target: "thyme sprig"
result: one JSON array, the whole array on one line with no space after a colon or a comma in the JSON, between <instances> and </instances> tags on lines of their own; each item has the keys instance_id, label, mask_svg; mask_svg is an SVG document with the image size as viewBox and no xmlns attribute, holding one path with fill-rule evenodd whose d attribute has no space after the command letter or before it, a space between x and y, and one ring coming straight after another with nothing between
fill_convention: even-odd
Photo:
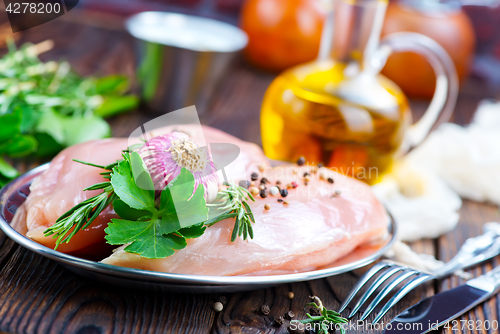
<instances>
[{"instance_id":1,"label":"thyme sprig","mask_svg":"<svg viewBox=\"0 0 500 334\"><path fill-rule=\"evenodd\" d=\"M316 334L328 334L332 326L336 328L336 325L340 324L340 330L342 334L344 334L346 329L341 325L348 322L348 320L340 316L340 314L336 312L331 310L327 310L324 306L321 300L316 296L312 296L309 298L313 299L313 302L306 304L304 308L308 306L314 307L321 312L319 316L313 316L306 312L308 319L302 320L292 320L292 322L296 322L304 324L311 323L318 325L313 327L317 329Z\"/></svg>"},{"instance_id":2,"label":"thyme sprig","mask_svg":"<svg viewBox=\"0 0 500 334\"><path fill-rule=\"evenodd\" d=\"M243 238L245 241L249 236L252 240L254 235L253 232L252 223L255 223L255 219L247 200L255 201L255 200L251 193L245 188L230 182L232 183L224 183L227 188L219 191L217 196L213 203L207 204L208 207L223 211L224 213L206 221L205 226L211 226L222 220L230 218L236 218L231 237L231 241L234 242L238 236Z\"/></svg>"},{"instance_id":3,"label":"thyme sprig","mask_svg":"<svg viewBox=\"0 0 500 334\"><path fill-rule=\"evenodd\" d=\"M117 197L112 186L110 181L105 181L91 186L84 189L84 191L97 190L103 189L102 193L87 199L76 205L69 210L57 219L55 223L44 231L44 235L57 237L55 249L62 243L68 243L73 236L79 231L88 227L108 205L112 203ZM104 179L110 179L112 170L121 160L115 162L106 166L98 165L74 159L75 163L76 162L106 170L106 172L101 173Z\"/></svg>"}]
</instances>

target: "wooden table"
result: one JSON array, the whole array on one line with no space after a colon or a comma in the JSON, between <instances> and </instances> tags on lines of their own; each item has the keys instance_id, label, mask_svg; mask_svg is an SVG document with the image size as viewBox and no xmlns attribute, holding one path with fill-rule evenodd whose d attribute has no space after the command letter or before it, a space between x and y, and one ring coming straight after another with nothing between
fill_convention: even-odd
<instances>
[{"instance_id":1,"label":"wooden table","mask_svg":"<svg viewBox=\"0 0 500 334\"><path fill-rule=\"evenodd\" d=\"M13 333L157 333L161 332L220 333L287 333L287 324L279 327L271 325L274 318L292 309L298 320L306 317L302 307L309 299L309 295L319 295L328 308L335 310L358 279L360 272L350 273L316 281L291 284L249 292L226 294L227 302L222 312L216 314L211 306L221 295L158 294L153 292L125 289L107 285L77 276L54 262L18 246L0 232L0 330ZM132 49L131 40L121 28L121 23L112 19L92 20L75 11L56 20L23 33L19 41L39 42L51 37L55 42L55 49L42 56L43 60L65 58L82 74L99 74L122 73L133 76ZM202 122L216 127L245 140L260 143L259 112L262 96L274 75L259 72L241 61L220 86L209 112L202 117ZM411 244L414 250L434 255L445 262L453 256L466 238L482 233L483 223L500 219L498 208L490 205L464 201L458 226L455 230L435 240L424 240ZM479 81L470 79L463 87L453 120L460 124L467 124L480 99L500 97ZM463 283L462 279L454 277L415 289L385 316L385 323L402 310L426 296ZM110 119L115 136L126 136L140 124L155 116L138 111ZM461 319L498 321L500 316L499 297L490 300L464 315ZM499 258L470 271L476 276L499 264ZM264 303L272 309L268 316L259 315L256 311ZM25 170L33 168L39 161L17 166ZM421 111L426 103L414 102L415 111ZM286 296L290 290L296 297L290 301Z\"/></svg>"}]
</instances>

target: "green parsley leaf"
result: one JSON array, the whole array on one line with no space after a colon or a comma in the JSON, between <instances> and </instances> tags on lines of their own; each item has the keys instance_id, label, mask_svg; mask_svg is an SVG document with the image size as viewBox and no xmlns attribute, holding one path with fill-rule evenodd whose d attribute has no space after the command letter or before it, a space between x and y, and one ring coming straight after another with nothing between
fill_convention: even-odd
<instances>
[{"instance_id":1,"label":"green parsley leaf","mask_svg":"<svg viewBox=\"0 0 500 334\"><path fill-rule=\"evenodd\" d=\"M132 208L126 204L126 203L119 199L118 199L113 202L113 207L115 212L122 218L128 220L145 220L149 218L150 219L152 215L150 211L146 210L137 210Z\"/></svg>"},{"instance_id":2,"label":"green parsley leaf","mask_svg":"<svg viewBox=\"0 0 500 334\"><path fill-rule=\"evenodd\" d=\"M119 219L112 219L112 221L105 230L106 234L106 239L109 244L118 245L130 243L125 249L126 252L137 254L143 257L153 259L164 258L174 254L175 250L184 248L187 244L184 237L172 234L160 234L161 221L157 219L153 219L146 221L134 221Z\"/></svg>"},{"instance_id":3,"label":"green parsley leaf","mask_svg":"<svg viewBox=\"0 0 500 334\"><path fill-rule=\"evenodd\" d=\"M195 182L194 177L187 169L183 168L177 178L170 182L168 186L161 192L159 208L154 207L154 190L142 189L135 183L134 178L145 188L152 187L151 177L137 151L130 154L124 154L125 159L114 168L111 178L111 183L120 200L114 200L115 210L122 219L113 219L105 230L107 243L114 245L130 244L124 250L148 258L163 258L174 254L175 250L182 249L187 245L186 238L196 238L202 235L205 230L204 223L207 218L208 211L204 197L204 187L200 184L194 192Z\"/></svg>"},{"instance_id":4,"label":"green parsley leaf","mask_svg":"<svg viewBox=\"0 0 500 334\"><path fill-rule=\"evenodd\" d=\"M132 208L139 210L155 211L154 198L154 190L141 188L137 185L136 180L140 175L140 185L152 185L151 177L148 172L144 173L137 167L135 174L132 173L131 160L141 159L137 152L133 152L130 154L125 153L124 156L125 160L121 161L113 170L111 178L111 183L115 192L120 199Z\"/></svg>"},{"instance_id":5,"label":"green parsley leaf","mask_svg":"<svg viewBox=\"0 0 500 334\"><path fill-rule=\"evenodd\" d=\"M204 186L200 183L193 195L195 182L193 174L189 172L186 168L182 168L175 180L171 181L167 187L162 191L161 195L159 215L164 222L169 224L164 224L166 229L162 233L168 233L203 222L207 219L208 211L204 197Z\"/></svg>"},{"instance_id":6,"label":"green parsley leaf","mask_svg":"<svg viewBox=\"0 0 500 334\"><path fill-rule=\"evenodd\" d=\"M197 225L193 225L193 226L181 229L176 233L181 234L184 238L189 239L197 238L201 236L205 232L206 228L202 222L201 224Z\"/></svg>"}]
</instances>

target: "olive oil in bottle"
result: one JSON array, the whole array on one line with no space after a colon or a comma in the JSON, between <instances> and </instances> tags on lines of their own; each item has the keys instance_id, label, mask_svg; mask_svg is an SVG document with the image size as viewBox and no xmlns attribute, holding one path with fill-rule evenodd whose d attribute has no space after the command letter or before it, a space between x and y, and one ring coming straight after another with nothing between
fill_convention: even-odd
<instances>
[{"instance_id":1,"label":"olive oil in bottle","mask_svg":"<svg viewBox=\"0 0 500 334\"><path fill-rule=\"evenodd\" d=\"M379 0L346 2L339 0L333 2L333 10L325 24L319 60L292 68L279 75L268 88L263 101L261 113L261 128L263 145L266 155L272 159L294 161L303 155L310 164L322 163L334 170L372 184L389 170L394 160L405 148L404 131L411 121L411 115L406 97L396 85L378 73L379 69L372 68L370 60L378 45L381 25L387 3Z\"/></svg>"}]
</instances>

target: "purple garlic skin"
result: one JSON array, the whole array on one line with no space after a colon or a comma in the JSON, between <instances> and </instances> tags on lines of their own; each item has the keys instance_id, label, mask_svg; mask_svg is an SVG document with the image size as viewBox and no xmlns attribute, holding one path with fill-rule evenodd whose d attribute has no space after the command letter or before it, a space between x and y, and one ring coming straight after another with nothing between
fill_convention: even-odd
<instances>
[{"instance_id":1,"label":"purple garlic skin","mask_svg":"<svg viewBox=\"0 0 500 334\"><path fill-rule=\"evenodd\" d=\"M212 160L206 148L198 148L197 144L184 132L173 132L152 138L146 142L144 146L138 151L150 173L156 190L163 190L167 184L177 177L183 167L189 170L193 175L195 179L195 191L199 184L203 184L205 191L205 199L208 204L216 198L219 187L219 179Z\"/></svg>"}]
</instances>

